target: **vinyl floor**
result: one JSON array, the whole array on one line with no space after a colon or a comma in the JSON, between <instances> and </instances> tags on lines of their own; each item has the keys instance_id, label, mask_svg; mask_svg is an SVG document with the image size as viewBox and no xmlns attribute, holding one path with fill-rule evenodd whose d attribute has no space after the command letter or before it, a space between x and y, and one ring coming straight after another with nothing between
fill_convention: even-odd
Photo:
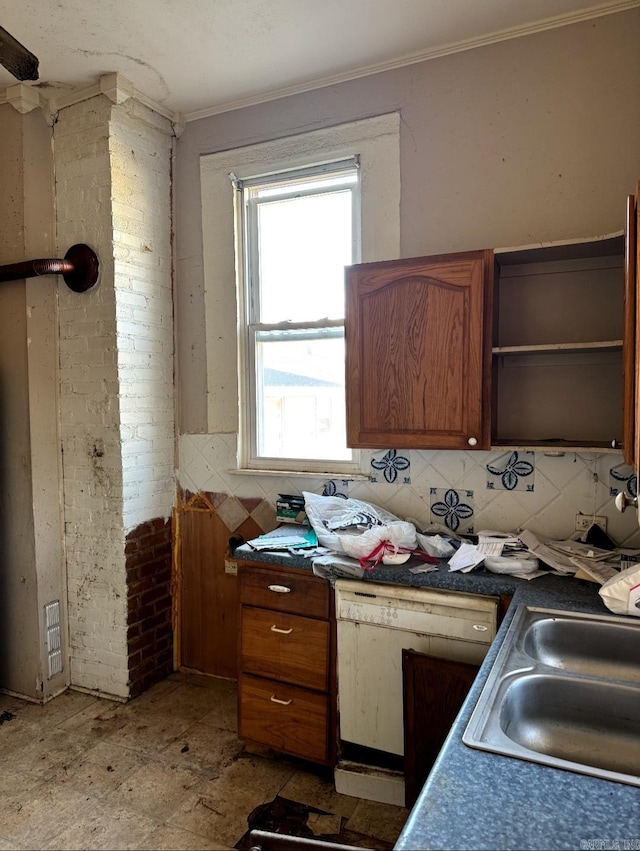
<instances>
[{"instance_id":1,"label":"vinyl floor","mask_svg":"<svg viewBox=\"0 0 640 851\"><path fill-rule=\"evenodd\" d=\"M408 814L405 809L337 794L329 774L298 762L247 748L236 736L236 686L234 682L177 672L126 705L70 690L41 706L0 694L0 849L111 849L227 851L246 848L249 826L293 832L380 851L391 851Z\"/></svg>"}]
</instances>

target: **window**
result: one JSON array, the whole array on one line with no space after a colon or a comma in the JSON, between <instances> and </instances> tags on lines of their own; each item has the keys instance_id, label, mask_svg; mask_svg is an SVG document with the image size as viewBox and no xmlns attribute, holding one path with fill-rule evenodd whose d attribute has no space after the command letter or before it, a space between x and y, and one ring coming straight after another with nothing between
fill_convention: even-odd
<instances>
[{"instance_id":1,"label":"window","mask_svg":"<svg viewBox=\"0 0 640 851\"><path fill-rule=\"evenodd\" d=\"M244 336L246 374L240 390L246 394L246 438L248 466L295 469L300 461L322 462L324 470L353 460L353 452L346 447L344 357L344 267L359 260L359 187L357 161L349 160L240 181L236 179L238 229L242 237Z\"/></svg>"},{"instance_id":2,"label":"window","mask_svg":"<svg viewBox=\"0 0 640 851\"><path fill-rule=\"evenodd\" d=\"M213 468L254 474L311 472L338 478L360 473L359 462L341 442L341 452L326 448L336 446L334 423L344 420L344 398L336 392L327 365L341 357L340 382L344 371L342 326L343 266L356 260L365 262L399 257L400 169L400 119L396 112L202 156L200 164L204 267L201 274L188 248L178 262L184 267L184 286L204 275L204 312L201 326L194 326L193 334L206 334L206 365L195 359L189 362L192 382L206 381L206 407L190 409L187 414L196 420L204 408L206 434L220 436L211 445L210 462ZM338 314L337 277L334 291L324 282L320 291L327 306L320 311L310 303L316 289L299 285L302 278L313 282L328 262L327 244L334 248L334 236L309 244L315 228L303 225L303 209L342 204L344 217L350 195L352 208L351 234L335 240L348 259L338 261L341 308ZM272 255L259 242L269 233L275 236ZM294 284L277 265L283 257L289 262L288 275L296 275ZM288 210L294 210L293 223L281 224ZM262 438L256 438L258 418L264 422ZM350 184L349 172L358 162L357 174ZM234 174L239 188L234 191L229 175ZM260 405L250 405L251 391ZM286 300L289 317L280 312ZM246 257L244 243L254 245ZM305 385L297 379L312 376ZM285 447L289 457L277 455ZM294 226L301 232L292 237Z\"/></svg>"}]
</instances>

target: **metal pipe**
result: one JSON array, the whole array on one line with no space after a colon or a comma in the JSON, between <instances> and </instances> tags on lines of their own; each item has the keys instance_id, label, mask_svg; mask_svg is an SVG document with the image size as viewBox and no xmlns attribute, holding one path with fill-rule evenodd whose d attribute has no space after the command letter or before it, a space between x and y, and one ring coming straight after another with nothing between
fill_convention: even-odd
<instances>
[{"instance_id":1,"label":"metal pipe","mask_svg":"<svg viewBox=\"0 0 640 851\"><path fill-rule=\"evenodd\" d=\"M76 244L69 249L65 255L64 259L38 259L0 266L0 283L51 274L62 274L65 282L69 288L75 292L85 292L95 284L98 278L99 268L99 261L97 256L91 248L84 244Z\"/></svg>"}]
</instances>

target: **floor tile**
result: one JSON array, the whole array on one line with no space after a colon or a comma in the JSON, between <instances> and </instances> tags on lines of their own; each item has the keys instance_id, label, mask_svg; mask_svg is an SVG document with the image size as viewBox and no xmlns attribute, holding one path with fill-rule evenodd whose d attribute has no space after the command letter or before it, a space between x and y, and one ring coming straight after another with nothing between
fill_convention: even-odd
<instances>
[{"instance_id":1,"label":"floor tile","mask_svg":"<svg viewBox=\"0 0 640 851\"><path fill-rule=\"evenodd\" d=\"M206 716L213 715L212 720L217 717L224 724L228 726L230 720L236 716L236 702L235 691L228 688L215 689L192 683L185 683L180 685L168 695L160 699L152 706L151 711L155 711L169 715L180 717L192 723L203 720ZM230 706L233 712L228 712Z\"/></svg>"},{"instance_id":2,"label":"floor tile","mask_svg":"<svg viewBox=\"0 0 640 851\"><path fill-rule=\"evenodd\" d=\"M47 726L55 726L99 701L94 696L75 691L68 690L43 705L24 701L18 710L14 710L21 720L30 721Z\"/></svg>"},{"instance_id":3,"label":"floor tile","mask_svg":"<svg viewBox=\"0 0 640 851\"><path fill-rule=\"evenodd\" d=\"M42 847L51 851L86 851L86 849L97 849L107 851L118 849L134 851L158 826L157 821L131 810L101 801L89 799L85 804L83 814L61 831L49 842Z\"/></svg>"},{"instance_id":4,"label":"floor tile","mask_svg":"<svg viewBox=\"0 0 640 851\"><path fill-rule=\"evenodd\" d=\"M125 806L160 820L167 820L191 794L193 789L199 785L199 778L191 772L157 763L147 763L130 774L114 791L112 798L120 801Z\"/></svg>"},{"instance_id":5,"label":"floor tile","mask_svg":"<svg viewBox=\"0 0 640 851\"><path fill-rule=\"evenodd\" d=\"M164 826L160 826L138 847L138 851L232 851L232 846L220 844L205 837L181 829Z\"/></svg>"},{"instance_id":6,"label":"floor tile","mask_svg":"<svg viewBox=\"0 0 640 851\"><path fill-rule=\"evenodd\" d=\"M186 803L170 820L172 824L215 838L219 841L234 845L248 829L248 816L258 806L273 800L294 770L289 765L257 757L247 756L238 759L224 769L219 777L206 783L199 794Z\"/></svg>"},{"instance_id":7,"label":"floor tile","mask_svg":"<svg viewBox=\"0 0 640 851\"><path fill-rule=\"evenodd\" d=\"M3 838L29 849L41 848L54 839L61 831L61 825L69 824L83 811L87 800L86 795L75 790L63 788L53 784L42 784L25 795L13 796L0 802L0 834Z\"/></svg>"},{"instance_id":8,"label":"floor tile","mask_svg":"<svg viewBox=\"0 0 640 851\"><path fill-rule=\"evenodd\" d=\"M150 754L159 752L172 743L189 728L190 722L182 719L178 716L145 712L127 714L124 724L107 738L110 742L117 740L119 744Z\"/></svg>"},{"instance_id":9,"label":"floor tile","mask_svg":"<svg viewBox=\"0 0 640 851\"><path fill-rule=\"evenodd\" d=\"M342 817L338 815L326 815L310 813L307 821L307 825L313 832L315 836L321 837L330 834L339 834L342 826Z\"/></svg>"},{"instance_id":10,"label":"floor tile","mask_svg":"<svg viewBox=\"0 0 640 851\"><path fill-rule=\"evenodd\" d=\"M243 745L238 739L236 733L215 727L205 721L192 724L185 732L170 743L162 751L162 757L178 767L200 772L205 776L215 778L219 776L221 772L239 756L243 749Z\"/></svg>"},{"instance_id":11,"label":"floor tile","mask_svg":"<svg viewBox=\"0 0 640 851\"><path fill-rule=\"evenodd\" d=\"M359 799L352 815L345 825L346 829L390 842L395 842L399 835L409 814L407 809L387 804L363 800Z\"/></svg>"},{"instance_id":12,"label":"floor tile","mask_svg":"<svg viewBox=\"0 0 640 851\"><path fill-rule=\"evenodd\" d=\"M349 817L353 814L359 799L336 792L333 782L309 771L297 770L280 792L282 797L310 806L328 813Z\"/></svg>"},{"instance_id":13,"label":"floor tile","mask_svg":"<svg viewBox=\"0 0 640 851\"><path fill-rule=\"evenodd\" d=\"M284 801L290 808L304 809L305 826L326 839L376 851L390 851L407 812L336 793L329 770L301 768L301 763L268 750L248 747L236 737L237 690L234 682L189 673L175 673L128 704L70 691L41 706L0 694L0 712L13 713L0 727L0 851L30 851L56 849L165 851L229 851L239 842L248 843L248 823L267 815L284 831L290 821L276 821L280 810L269 805Z\"/></svg>"},{"instance_id":14,"label":"floor tile","mask_svg":"<svg viewBox=\"0 0 640 851\"><path fill-rule=\"evenodd\" d=\"M258 805L266 802L265 796L259 793L242 790L234 795L232 800L221 798L216 795L196 795L183 805L170 819L170 824L208 837L215 837L216 841L226 843L232 846L246 833L248 826L248 815Z\"/></svg>"},{"instance_id":15,"label":"floor tile","mask_svg":"<svg viewBox=\"0 0 640 851\"><path fill-rule=\"evenodd\" d=\"M116 730L123 726L126 720L125 704L105 699L97 699L85 708L60 723L60 728L70 731L81 730L96 739L107 737Z\"/></svg>"},{"instance_id":16,"label":"floor tile","mask_svg":"<svg viewBox=\"0 0 640 851\"><path fill-rule=\"evenodd\" d=\"M295 769L289 763L248 755L241 755L235 761L225 768L219 777L206 783L203 787L203 791L211 795L218 795L231 797L238 791L260 792L261 797L270 800L276 797L292 775Z\"/></svg>"},{"instance_id":17,"label":"floor tile","mask_svg":"<svg viewBox=\"0 0 640 851\"><path fill-rule=\"evenodd\" d=\"M84 790L93 795L107 795L115 792L122 783L138 770L149 763L149 759L143 754L112 742L102 741L87 751L85 755L58 772L55 779L59 782L80 790Z\"/></svg>"}]
</instances>

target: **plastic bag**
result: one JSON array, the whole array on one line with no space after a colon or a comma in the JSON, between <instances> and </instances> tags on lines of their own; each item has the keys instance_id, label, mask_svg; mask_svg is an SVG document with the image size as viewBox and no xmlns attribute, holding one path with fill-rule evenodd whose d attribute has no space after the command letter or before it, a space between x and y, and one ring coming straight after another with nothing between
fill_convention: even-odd
<instances>
[{"instance_id":1,"label":"plastic bag","mask_svg":"<svg viewBox=\"0 0 640 851\"><path fill-rule=\"evenodd\" d=\"M601 587L598 592L608 609L617 614L628 615L640 617L640 565L635 565L623 571L606 581Z\"/></svg>"},{"instance_id":2,"label":"plastic bag","mask_svg":"<svg viewBox=\"0 0 640 851\"><path fill-rule=\"evenodd\" d=\"M384 509L356 499L324 496L308 492L303 492L307 517L318 538L320 544L336 552L345 552L341 547L339 536L350 534L354 537L358 537L367 529L395 522L402 522L399 518ZM415 545L415 528L414 530L414 547Z\"/></svg>"},{"instance_id":3,"label":"plastic bag","mask_svg":"<svg viewBox=\"0 0 640 851\"><path fill-rule=\"evenodd\" d=\"M429 555L438 558L445 558L451 556L456 551L456 547L453 546L450 541L440 535L426 535L417 533L417 540L421 548Z\"/></svg>"},{"instance_id":4,"label":"plastic bag","mask_svg":"<svg viewBox=\"0 0 640 851\"><path fill-rule=\"evenodd\" d=\"M344 553L361 561L370 561L388 563L397 563L401 560L397 556L406 556L403 561L407 560L416 546L416 533L415 528L412 524L405 521L393 521L384 526L376 526L362 532L358 535L338 535L339 543Z\"/></svg>"}]
</instances>

